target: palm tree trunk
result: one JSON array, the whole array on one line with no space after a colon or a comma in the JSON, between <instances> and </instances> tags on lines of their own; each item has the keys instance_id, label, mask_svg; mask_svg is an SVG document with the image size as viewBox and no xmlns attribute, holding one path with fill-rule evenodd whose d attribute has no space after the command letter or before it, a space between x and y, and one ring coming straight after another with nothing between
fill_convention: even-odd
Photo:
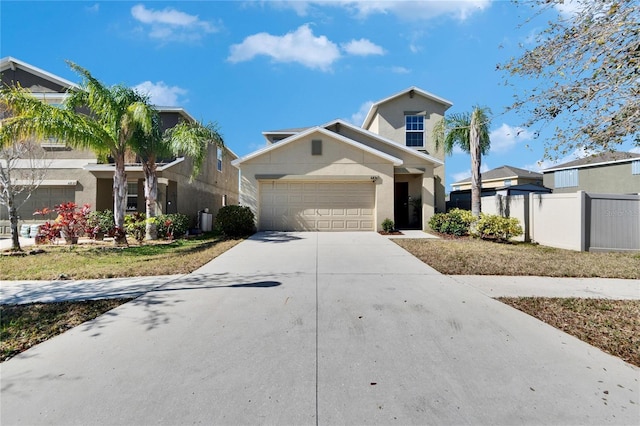
<instances>
[{"instance_id":1,"label":"palm tree trunk","mask_svg":"<svg viewBox=\"0 0 640 426\"><path fill-rule=\"evenodd\" d=\"M479 218L481 210L481 176L480 172L481 166L481 160L480 139L478 118L475 109L472 114L470 126L470 137L469 142L470 146L472 179L471 180L471 202L472 214L477 218Z\"/></svg>"},{"instance_id":2,"label":"palm tree trunk","mask_svg":"<svg viewBox=\"0 0 640 426\"><path fill-rule=\"evenodd\" d=\"M146 205L146 240L155 240L158 238L157 231L157 226L154 219L157 215L157 187L158 181L157 177L155 156L151 156L147 161L143 161L143 169L145 177L144 185Z\"/></svg>"},{"instance_id":3,"label":"palm tree trunk","mask_svg":"<svg viewBox=\"0 0 640 426\"><path fill-rule=\"evenodd\" d=\"M116 228L116 234L114 240L115 245L127 245L126 234L124 230L124 217L126 212L127 194L127 179L125 170L124 153L120 153L115 156L115 167L113 187L114 205L114 220Z\"/></svg>"}]
</instances>

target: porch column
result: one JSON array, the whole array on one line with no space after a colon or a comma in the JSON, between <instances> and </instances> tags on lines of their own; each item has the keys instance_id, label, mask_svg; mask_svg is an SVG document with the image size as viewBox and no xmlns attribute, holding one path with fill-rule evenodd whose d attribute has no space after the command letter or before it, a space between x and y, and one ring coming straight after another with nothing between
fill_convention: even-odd
<instances>
[{"instance_id":1,"label":"porch column","mask_svg":"<svg viewBox=\"0 0 640 426\"><path fill-rule=\"evenodd\" d=\"M428 222L435 212L435 198L434 194L435 188L433 168L426 168L422 178L422 230L428 230Z\"/></svg>"}]
</instances>

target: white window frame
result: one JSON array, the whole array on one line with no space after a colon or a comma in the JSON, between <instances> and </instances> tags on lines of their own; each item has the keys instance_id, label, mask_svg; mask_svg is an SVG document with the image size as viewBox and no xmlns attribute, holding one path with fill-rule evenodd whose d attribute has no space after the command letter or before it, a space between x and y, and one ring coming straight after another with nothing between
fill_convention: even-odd
<instances>
[{"instance_id":1,"label":"white window frame","mask_svg":"<svg viewBox=\"0 0 640 426\"><path fill-rule=\"evenodd\" d=\"M138 201L138 181L127 181L127 197L126 212L133 212L137 211ZM135 208L129 208L129 205L134 205L133 200L135 200ZM131 191L132 188L135 188L135 190Z\"/></svg>"},{"instance_id":2,"label":"white window frame","mask_svg":"<svg viewBox=\"0 0 640 426\"><path fill-rule=\"evenodd\" d=\"M424 143L425 135L425 122L425 115L409 114L405 114L405 146L413 148L422 148L426 145ZM411 145L407 144L407 138L409 134L419 134L422 136L420 145ZM414 118L419 119L414 122L410 122Z\"/></svg>"},{"instance_id":3,"label":"white window frame","mask_svg":"<svg viewBox=\"0 0 640 426\"><path fill-rule=\"evenodd\" d=\"M554 173L554 188L558 188L579 187L579 173L578 169L567 169L565 170L559 170Z\"/></svg>"},{"instance_id":4,"label":"white window frame","mask_svg":"<svg viewBox=\"0 0 640 426\"><path fill-rule=\"evenodd\" d=\"M635 160L631 162L632 166L632 175L640 175L640 160Z\"/></svg>"},{"instance_id":5,"label":"white window frame","mask_svg":"<svg viewBox=\"0 0 640 426\"><path fill-rule=\"evenodd\" d=\"M216 154L217 162L217 170L220 172L222 172L223 159L223 153L222 148L219 148L218 146Z\"/></svg>"}]
</instances>

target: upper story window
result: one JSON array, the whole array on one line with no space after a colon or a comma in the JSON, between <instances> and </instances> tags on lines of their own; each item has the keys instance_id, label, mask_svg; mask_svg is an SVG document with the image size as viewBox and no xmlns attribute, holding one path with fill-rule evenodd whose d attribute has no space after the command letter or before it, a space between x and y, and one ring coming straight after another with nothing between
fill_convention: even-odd
<instances>
[{"instance_id":1,"label":"upper story window","mask_svg":"<svg viewBox=\"0 0 640 426\"><path fill-rule=\"evenodd\" d=\"M508 186L512 186L512 180L510 179L505 179L503 183L503 184L505 187Z\"/></svg>"},{"instance_id":2,"label":"upper story window","mask_svg":"<svg viewBox=\"0 0 640 426\"><path fill-rule=\"evenodd\" d=\"M632 162L632 175L640 175L640 160L635 160L633 161Z\"/></svg>"},{"instance_id":3,"label":"upper story window","mask_svg":"<svg viewBox=\"0 0 640 426\"><path fill-rule=\"evenodd\" d=\"M578 169L569 169L567 170L562 170L554 172L554 188L574 187L578 186Z\"/></svg>"},{"instance_id":4,"label":"upper story window","mask_svg":"<svg viewBox=\"0 0 640 426\"><path fill-rule=\"evenodd\" d=\"M322 140L312 140L312 147L311 151L312 155L316 156L318 155L322 155Z\"/></svg>"},{"instance_id":5,"label":"upper story window","mask_svg":"<svg viewBox=\"0 0 640 426\"><path fill-rule=\"evenodd\" d=\"M418 115L406 115L405 118L406 140L406 146L411 147L424 147L424 116Z\"/></svg>"},{"instance_id":6,"label":"upper story window","mask_svg":"<svg viewBox=\"0 0 640 426\"><path fill-rule=\"evenodd\" d=\"M217 170L221 172L222 170L222 165L223 151L221 148L217 148Z\"/></svg>"}]
</instances>

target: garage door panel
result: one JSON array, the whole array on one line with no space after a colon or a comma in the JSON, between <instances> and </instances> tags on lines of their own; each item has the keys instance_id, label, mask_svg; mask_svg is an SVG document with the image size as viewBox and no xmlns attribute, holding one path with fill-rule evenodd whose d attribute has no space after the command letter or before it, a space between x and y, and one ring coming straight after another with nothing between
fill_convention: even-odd
<instances>
[{"instance_id":1,"label":"garage door panel","mask_svg":"<svg viewBox=\"0 0 640 426\"><path fill-rule=\"evenodd\" d=\"M260 196L259 229L264 230L308 230L331 231L360 230L375 230L373 215L375 199L375 186L371 183L311 182L275 182L266 181L260 183Z\"/></svg>"}]
</instances>

